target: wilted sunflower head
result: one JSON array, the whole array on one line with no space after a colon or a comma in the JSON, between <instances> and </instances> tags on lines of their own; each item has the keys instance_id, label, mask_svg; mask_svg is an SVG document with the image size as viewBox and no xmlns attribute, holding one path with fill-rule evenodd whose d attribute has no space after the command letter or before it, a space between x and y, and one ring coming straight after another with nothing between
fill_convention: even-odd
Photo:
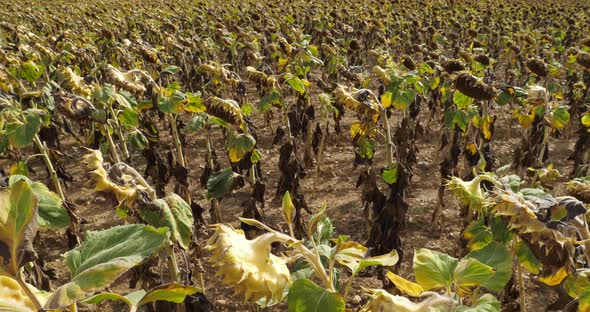
<instances>
[{"instance_id":1,"label":"wilted sunflower head","mask_svg":"<svg viewBox=\"0 0 590 312\"><path fill-rule=\"evenodd\" d=\"M446 61L442 64L445 71L450 74L461 71L465 69L465 67L462 61L458 59L452 59Z\"/></svg>"},{"instance_id":2,"label":"wilted sunflower head","mask_svg":"<svg viewBox=\"0 0 590 312\"><path fill-rule=\"evenodd\" d=\"M473 58L469 52L463 50L459 50L459 52L458 53L461 58L462 59L467 63L471 63L473 60Z\"/></svg>"},{"instance_id":3,"label":"wilted sunflower head","mask_svg":"<svg viewBox=\"0 0 590 312\"><path fill-rule=\"evenodd\" d=\"M58 77L64 87L68 90L75 94L82 96L86 96L90 95L91 91L89 87L86 84L83 78L77 74L69 67L65 67L60 71L58 73Z\"/></svg>"},{"instance_id":4,"label":"wilted sunflower head","mask_svg":"<svg viewBox=\"0 0 590 312\"><path fill-rule=\"evenodd\" d=\"M586 180L582 179L575 179L567 183L567 190L568 194L575 197L585 203L590 205L590 182Z\"/></svg>"},{"instance_id":5,"label":"wilted sunflower head","mask_svg":"<svg viewBox=\"0 0 590 312\"><path fill-rule=\"evenodd\" d=\"M585 52L580 51L577 55L576 58L577 63L590 70L590 54Z\"/></svg>"},{"instance_id":6,"label":"wilted sunflower head","mask_svg":"<svg viewBox=\"0 0 590 312\"><path fill-rule=\"evenodd\" d=\"M575 47L570 47L566 49L565 53L569 56L573 56L577 55L578 51Z\"/></svg>"},{"instance_id":7,"label":"wilted sunflower head","mask_svg":"<svg viewBox=\"0 0 590 312\"><path fill-rule=\"evenodd\" d=\"M147 90L146 86L150 85L154 88L158 88L153 79L147 72L138 69L134 69L124 72L109 64L105 64L104 70L108 80L119 88L139 96L143 95Z\"/></svg>"},{"instance_id":8,"label":"wilted sunflower head","mask_svg":"<svg viewBox=\"0 0 590 312\"><path fill-rule=\"evenodd\" d=\"M528 35L523 36L522 40L529 44L530 45L535 45L535 40L530 34L526 34Z\"/></svg>"},{"instance_id":9,"label":"wilted sunflower head","mask_svg":"<svg viewBox=\"0 0 590 312\"><path fill-rule=\"evenodd\" d=\"M517 54L520 54L521 50L520 46L516 45L511 45L509 48L514 52Z\"/></svg>"},{"instance_id":10,"label":"wilted sunflower head","mask_svg":"<svg viewBox=\"0 0 590 312\"><path fill-rule=\"evenodd\" d=\"M103 165L103 154L98 150L87 150L90 152L82 157L82 162L86 165L87 173L95 184L94 191L112 193L120 204L116 208L124 208L128 209L132 207L139 194L143 192L153 193L150 187L140 175L131 167L123 163L114 164L106 169Z\"/></svg>"},{"instance_id":11,"label":"wilted sunflower head","mask_svg":"<svg viewBox=\"0 0 590 312\"><path fill-rule=\"evenodd\" d=\"M414 70L416 69L416 65L415 63L410 56L406 55L402 56L402 62L401 62L404 66L410 70Z\"/></svg>"},{"instance_id":12,"label":"wilted sunflower head","mask_svg":"<svg viewBox=\"0 0 590 312\"><path fill-rule=\"evenodd\" d=\"M207 113L211 115L219 118L231 124L236 125L241 125L243 122L243 116L239 105L236 101L232 100L228 100L219 98L215 96L210 96L204 103L207 109Z\"/></svg>"},{"instance_id":13,"label":"wilted sunflower head","mask_svg":"<svg viewBox=\"0 0 590 312\"><path fill-rule=\"evenodd\" d=\"M475 99L480 100L489 100L495 97L496 93L493 87L485 83L476 77L465 71L459 73L455 81L455 85L458 90L462 93Z\"/></svg>"},{"instance_id":14,"label":"wilted sunflower head","mask_svg":"<svg viewBox=\"0 0 590 312\"><path fill-rule=\"evenodd\" d=\"M547 76L549 72L547 68L547 66L543 60L536 58L532 58L528 60L527 59L526 65L529 70L535 74L540 77L545 77Z\"/></svg>"},{"instance_id":15,"label":"wilted sunflower head","mask_svg":"<svg viewBox=\"0 0 590 312\"><path fill-rule=\"evenodd\" d=\"M585 90L586 88L586 86L583 81L579 81L574 84L574 89Z\"/></svg>"},{"instance_id":16,"label":"wilted sunflower head","mask_svg":"<svg viewBox=\"0 0 590 312\"><path fill-rule=\"evenodd\" d=\"M470 28L466 30L468 31L467 32L470 37L476 37L478 33L478 31L476 29Z\"/></svg>"},{"instance_id":17,"label":"wilted sunflower head","mask_svg":"<svg viewBox=\"0 0 590 312\"><path fill-rule=\"evenodd\" d=\"M290 273L285 261L271 253L271 243L273 243L273 233L267 233L248 241L243 232L222 224L217 224L212 227L216 230L208 241L206 248L213 253L209 260L216 269L216 276L223 276L223 284L235 286L235 294L244 293L246 301L255 302L264 297L268 302L281 300L284 288L290 283Z\"/></svg>"},{"instance_id":18,"label":"wilted sunflower head","mask_svg":"<svg viewBox=\"0 0 590 312\"><path fill-rule=\"evenodd\" d=\"M489 66L490 64L490 59L487 55L483 54L479 54L474 57L474 60L486 66Z\"/></svg>"},{"instance_id":19,"label":"wilted sunflower head","mask_svg":"<svg viewBox=\"0 0 590 312\"><path fill-rule=\"evenodd\" d=\"M473 180L469 181L464 181L457 177L452 177L447 181L446 186L453 194L463 205L468 206L472 209L479 210L483 207L484 195L481 188L480 184L482 180L481 176L476 176Z\"/></svg>"},{"instance_id":20,"label":"wilted sunflower head","mask_svg":"<svg viewBox=\"0 0 590 312\"><path fill-rule=\"evenodd\" d=\"M356 51L360 50L361 47L359 42L355 39L354 39L349 42L349 47L352 51Z\"/></svg>"}]
</instances>

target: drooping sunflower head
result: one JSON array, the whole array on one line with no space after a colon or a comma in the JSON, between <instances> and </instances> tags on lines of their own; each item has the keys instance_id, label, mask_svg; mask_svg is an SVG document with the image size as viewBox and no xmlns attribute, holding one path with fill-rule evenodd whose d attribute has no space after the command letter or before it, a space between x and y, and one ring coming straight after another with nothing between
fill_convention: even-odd
<instances>
[{"instance_id":1,"label":"drooping sunflower head","mask_svg":"<svg viewBox=\"0 0 590 312\"><path fill-rule=\"evenodd\" d=\"M476 77L465 71L459 73L456 79L455 84L457 89L462 93L468 96L478 100L489 100L495 97L496 93L494 88Z\"/></svg>"},{"instance_id":2,"label":"drooping sunflower head","mask_svg":"<svg viewBox=\"0 0 590 312\"><path fill-rule=\"evenodd\" d=\"M482 190L480 183L484 180L489 180L484 176L476 176L473 180L469 181L464 181L457 177L452 177L447 181L446 186L453 194L462 204L468 206L473 209L478 210L482 209L484 205L484 193Z\"/></svg>"},{"instance_id":3,"label":"drooping sunflower head","mask_svg":"<svg viewBox=\"0 0 590 312\"><path fill-rule=\"evenodd\" d=\"M105 65L105 72L108 80L119 88L129 92L136 95L142 95L146 92L146 88L144 83L151 79L147 74L137 70L132 70L125 72L121 71L115 67L109 64Z\"/></svg>"},{"instance_id":4,"label":"drooping sunflower head","mask_svg":"<svg viewBox=\"0 0 590 312\"><path fill-rule=\"evenodd\" d=\"M89 150L89 153L83 156L82 161L86 166L87 172L88 174L95 184L94 191L107 192L114 194L119 204L130 208L138 195L138 190L144 190L147 188L139 182L134 176L127 174L124 171L117 169L121 167L118 163L107 170L103 165L104 162L102 153L98 150Z\"/></svg>"},{"instance_id":5,"label":"drooping sunflower head","mask_svg":"<svg viewBox=\"0 0 590 312\"><path fill-rule=\"evenodd\" d=\"M458 59L451 59L444 62L443 65L444 70L449 74L450 74L461 71L465 69L465 67L462 61Z\"/></svg>"},{"instance_id":6,"label":"drooping sunflower head","mask_svg":"<svg viewBox=\"0 0 590 312\"><path fill-rule=\"evenodd\" d=\"M236 101L232 100L222 99L215 96L212 96L205 101L205 105L207 108L207 112L211 115L219 118L231 124L236 125L242 125L244 121L243 120L243 116L239 105Z\"/></svg>"},{"instance_id":7,"label":"drooping sunflower head","mask_svg":"<svg viewBox=\"0 0 590 312\"><path fill-rule=\"evenodd\" d=\"M587 69L590 69L590 54L585 52L581 52L581 51L577 53L576 59L577 63L581 65Z\"/></svg>"},{"instance_id":8,"label":"drooping sunflower head","mask_svg":"<svg viewBox=\"0 0 590 312\"><path fill-rule=\"evenodd\" d=\"M71 68L67 67L62 69L62 70L58 72L58 76L64 87L74 93L81 96L86 96L90 95L91 91L84 81L84 79L77 74L71 69Z\"/></svg>"},{"instance_id":9,"label":"drooping sunflower head","mask_svg":"<svg viewBox=\"0 0 590 312\"><path fill-rule=\"evenodd\" d=\"M474 60L486 66L489 66L490 64L490 59L487 55L483 54L479 54L474 57Z\"/></svg>"},{"instance_id":10,"label":"drooping sunflower head","mask_svg":"<svg viewBox=\"0 0 590 312\"><path fill-rule=\"evenodd\" d=\"M404 55L403 57L402 55L401 61L402 65L404 65L407 69L411 70L415 70L416 68L416 64L413 59L409 56L408 55Z\"/></svg>"},{"instance_id":11,"label":"drooping sunflower head","mask_svg":"<svg viewBox=\"0 0 590 312\"><path fill-rule=\"evenodd\" d=\"M285 261L271 253L271 245L273 241L273 233L264 234L252 240L248 240L243 232L222 224L214 224L215 231L207 243L207 249L213 253L209 260L216 269L216 276L222 276L224 285L233 285L236 294L243 293L246 301L255 302L262 298L271 301L279 301L285 288L290 282L290 273Z\"/></svg>"},{"instance_id":12,"label":"drooping sunflower head","mask_svg":"<svg viewBox=\"0 0 590 312\"><path fill-rule=\"evenodd\" d=\"M529 70L535 74L540 77L546 77L549 73L547 66L543 60L535 58L530 58L532 59L527 60L526 65Z\"/></svg>"},{"instance_id":13,"label":"drooping sunflower head","mask_svg":"<svg viewBox=\"0 0 590 312\"><path fill-rule=\"evenodd\" d=\"M568 194L577 198L585 203L590 204L590 181L581 178L577 178L565 184L567 185L567 190Z\"/></svg>"}]
</instances>

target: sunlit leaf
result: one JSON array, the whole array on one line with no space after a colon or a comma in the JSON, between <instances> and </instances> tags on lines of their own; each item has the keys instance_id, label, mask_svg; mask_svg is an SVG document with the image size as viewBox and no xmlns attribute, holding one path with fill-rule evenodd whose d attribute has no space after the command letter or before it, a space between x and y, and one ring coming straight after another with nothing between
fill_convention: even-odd
<instances>
[{"instance_id":1,"label":"sunlit leaf","mask_svg":"<svg viewBox=\"0 0 590 312\"><path fill-rule=\"evenodd\" d=\"M200 290L196 287L188 286L184 286L177 283L171 283L158 286L150 290L141 300L138 304L138 306L157 301L165 301L177 303L181 303L185 300L186 296L194 294Z\"/></svg>"},{"instance_id":2,"label":"sunlit leaf","mask_svg":"<svg viewBox=\"0 0 590 312\"><path fill-rule=\"evenodd\" d=\"M381 100L382 105L386 108L388 108L391 106L392 102L392 94L389 90L382 95Z\"/></svg>"},{"instance_id":3,"label":"sunlit leaf","mask_svg":"<svg viewBox=\"0 0 590 312\"><path fill-rule=\"evenodd\" d=\"M568 276L563 285L564 288L569 296L573 298L577 298L581 296L585 292L590 289L590 270L584 269Z\"/></svg>"},{"instance_id":4,"label":"sunlit leaf","mask_svg":"<svg viewBox=\"0 0 590 312\"><path fill-rule=\"evenodd\" d=\"M458 110L454 111L446 111L444 114L444 123L446 127L452 130L454 130L458 127L462 132L466 131L469 121L467 114L463 111L461 110Z\"/></svg>"},{"instance_id":5,"label":"sunlit leaf","mask_svg":"<svg viewBox=\"0 0 590 312\"><path fill-rule=\"evenodd\" d=\"M22 78L30 82L34 82L35 81L41 77L44 71L44 70L43 66L37 64L31 60L21 64L20 74L21 78Z\"/></svg>"},{"instance_id":6,"label":"sunlit leaf","mask_svg":"<svg viewBox=\"0 0 590 312\"><path fill-rule=\"evenodd\" d=\"M240 161L243 157L254 149L256 142L253 136L247 134L241 133L239 134L230 134L226 142L226 148L229 155L230 161L235 163Z\"/></svg>"},{"instance_id":7,"label":"sunlit leaf","mask_svg":"<svg viewBox=\"0 0 590 312\"><path fill-rule=\"evenodd\" d=\"M206 108L202 101L201 94L199 93L194 94L188 93L186 94L187 98L187 102L184 108L185 111L192 113L202 113L206 111Z\"/></svg>"},{"instance_id":8,"label":"sunlit leaf","mask_svg":"<svg viewBox=\"0 0 590 312\"><path fill-rule=\"evenodd\" d=\"M192 239L193 232L192 227L194 221L191 208L179 195L172 193L163 198L153 201L153 204L145 205L140 211L141 217L149 224L155 227L167 227L170 231L172 240L180 245L183 249L187 250Z\"/></svg>"},{"instance_id":9,"label":"sunlit leaf","mask_svg":"<svg viewBox=\"0 0 590 312\"><path fill-rule=\"evenodd\" d=\"M14 277L18 274L21 267L26 263L34 260L37 256L32 245L37 229L37 208L38 198L35 196L31 187L26 181L21 180L16 182L10 187L0 193L0 274L2 274Z\"/></svg>"},{"instance_id":10,"label":"sunlit leaf","mask_svg":"<svg viewBox=\"0 0 590 312\"><path fill-rule=\"evenodd\" d=\"M495 292L499 292L508 282L512 276L512 269L513 265L512 258L509 253L504 244L493 242L481 249L470 252L465 258L473 258L490 267L496 272L493 275L484 280L481 284L481 286Z\"/></svg>"},{"instance_id":11,"label":"sunlit leaf","mask_svg":"<svg viewBox=\"0 0 590 312\"><path fill-rule=\"evenodd\" d=\"M416 95L414 91L409 89L410 90L405 90L401 92L394 97L392 101L392 103L396 109L403 110L409 107L415 100Z\"/></svg>"},{"instance_id":12,"label":"sunlit leaf","mask_svg":"<svg viewBox=\"0 0 590 312\"><path fill-rule=\"evenodd\" d=\"M492 267L488 266L473 258L463 258L457 265L454 271L453 279L455 284L455 290L460 296L464 297L470 294L472 288L478 287L491 278L496 273Z\"/></svg>"},{"instance_id":13,"label":"sunlit leaf","mask_svg":"<svg viewBox=\"0 0 590 312\"><path fill-rule=\"evenodd\" d=\"M41 182L34 182L23 176L17 175L12 175L9 180L9 186L13 185L18 181L23 180L29 183L33 192L38 199L38 216L37 218L38 226L42 228L47 228L55 230L61 229L67 227L70 223L70 218L68 213L64 207L61 198L55 193L51 191Z\"/></svg>"},{"instance_id":14,"label":"sunlit leaf","mask_svg":"<svg viewBox=\"0 0 590 312\"><path fill-rule=\"evenodd\" d=\"M413 297L419 297L424 290L419 284L412 282L401 277L393 273L388 271L386 275L391 282L401 291L406 294Z\"/></svg>"},{"instance_id":15,"label":"sunlit leaf","mask_svg":"<svg viewBox=\"0 0 590 312\"><path fill-rule=\"evenodd\" d=\"M234 173L231 168L227 168L227 169L217 172L210 176L209 181L208 179L207 184L208 196L211 198L220 198L224 195L232 191L233 187L234 177Z\"/></svg>"},{"instance_id":16,"label":"sunlit leaf","mask_svg":"<svg viewBox=\"0 0 590 312\"><path fill-rule=\"evenodd\" d=\"M396 183L398 179L399 175L399 166L395 165L393 167L384 169L382 175L383 179L386 183L390 185Z\"/></svg>"},{"instance_id":17,"label":"sunlit leaf","mask_svg":"<svg viewBox=\"0 0 590 312\"><path fill-rule=\"evenodd\" d=\"M447 288L451 286L455 269L459 262L457 259L445 254L423 248L415 251L414 255L413 266L417 283L421 285L426 290Z\"/></svg>"},{"instance_id":18,"label":"sunlit leaf","mask_svg":"<svg viewBox=\"0 0 590 312\"><path fill-rule=\"evenodd\" d=\"M490 294L485 294L479 297L475 303L473 303L471 307L465 306L461 306L456 308L453 312L497 312L501 311L501 304L497 298Z\"/></svg>"},{"instance_id":19,"label":"sunlit leaf","mask_svg":"<svg viewBox=\"0 0 590 312\"><path fill-rule=\"evenodd\" d=\"M474 102L474 98L468 96L457 90L453 93L453 103L456 105L458 109L464 109L466 108Z\"/></svg>"},{"instance_id":20,"label":"sunlit leaf","mask_svg":"<svg viewBox=\"0 0 590 312\"><path fill-rule=\"evenodd\" d=\"M64 254L64 260L72 276L71 281L57 288L45 305L44 309L58 309L69 305L88 296L94 292L108 286L129 269L137 265L152 255L164 246L169 241L168 228L156 228L140 224L130 224L110 228L106 230L87 232L85 241L78 247Z\"/></svg>"},{"instance_id":21,"label":"sunlit leaf","mask_svg":"<svg viewBox=\"0 0 590 312\"><path fill-rule=\"evenodd\" d=\"M547 118L551 124L552 127L556 129L562 129L566 127L569 122L570 119L570 115L567 108L565 107L559 107L551 111L547 116Z\"/></svg>"},{"instance_id":22,"label":"sunlit leaf","mask_svg":"<svg viewBox=\"0 0 590 312\"><path fill-rule=\"evenodd\" d=\"M286 74L288 75L285 75L285 80L289 85L292 89L301 94L305 94L305 85L303 81L297 77L294 76L290 74Z\"/></svg>"},{"instance_id":23,"label":"sunlit leaf","mask_svg":"<svg viewBox=\"0 0 590 312\"><path fill-rule=\"evenodd\" d=\"M464 239L468 240L467 247L471 250L477 250L482 248L486 246L492 242L492 234L490 230L484 223L485 219L481 219L472 221L465 229L463 233Z\"/></svg>"},{"instance_id":24,"label":"sunlit leaf","mask_svg":"<svg viewBox=\"0 0 590 312\"><path fill-rule=\"evenodd\" d=\"M34 113L27 113L25 117L24 123L20 122L13 121L6 124L6 134L10 145L16 148L21 148L27 146L32 143L34 137L39 131L41 127L41 117Z\"/></svg>"},{"instance_id":25,"label":"sunlit leaf","mask_svg":"<svg viewBox=\"0 0 590 312\"><path fill-rule=\"evenodd\" d=\"M561 284L561 283L568 275L568 269L565 267L563 267L558 270L552 274L548 276L543 276L538 278L539 281L542 282L547 285L551 286L555 286Z\"/></svg>"},{"instance_id":26,"label":"sunlit leaf","mask_svg":"<svg viewBox=\"0 0 590 312\"><path fill-rule=\"evenodd\" d=\"M29 170L26 163L23 161L19 161L10 166L10 170L9 171L10 175L19 175L26 176L29 174Z\"/></svg>"},{"instance_id":27,"label":"sunlit leaf","mask_svg":"<svg viewBox=\"0 0 590 312\"><path fill-rule=\"evenodd\" d=\"M306 279L298 279L290 287L289 293L287 299L289 312L307 312L311 311L334 312L345 312L345 303L343 298L337 293L331 292L318 286L310 280Z\"/></svg>"}]
</instances>

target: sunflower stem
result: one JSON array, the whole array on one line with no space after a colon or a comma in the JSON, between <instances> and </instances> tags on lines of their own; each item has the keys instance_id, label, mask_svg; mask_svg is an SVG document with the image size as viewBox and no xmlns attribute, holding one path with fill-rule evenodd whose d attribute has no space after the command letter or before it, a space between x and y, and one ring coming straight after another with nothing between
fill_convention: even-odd
<instances>
[{"instance_id":1,"label":"sunflower stem","mask_svg":"<svg viewBox=\"0 0 590 312\"><path fill-rule=\"evenodd\" d=\"M29 289L27 284L26 284L22 278L21 273L22 272L18 272L16 275L16 280L22 289L30 299L33 304L37 310L42 311L43 307L33 292Z\"/></svg>"},{"instance_id":2,"label":"sunflower stem","mask_svg":"<svg viewBox=\"0 0 590 312\"><path fill-rule=\"evenodd\" d=\"M109 110L113 119L112 119L115 125L115 127L114 127L118 134L121 141L121 146L123 154L126 160L129 160L130 156L130 154L127 148L126 144L126 140L124 136L117 116L112 106L113 105L109 105Z\"/></svg>"},{"instance_id":3,"label":"sunflower stem","mask_svg":"<svg viewBox=\"0 0 590 312\"><path fill-rule=\"evenodd\" d=\"M387 165L388 167L393 165L394 163L393 150L393 145L391 137L391 130L386 109L383 105L381 111L383 125L386 131L386 137L385 141L386 147L387 161Z\"/></svg>"},{"instance_id":4,"label":"sunflower stem","mask_svg":"<svg viewBox=\"0 0 590 312\"><path fill-rule=\"evenodd\" d=\"M111 156L113 157L113 161L116 163L122 162L121 161L121 160L117 150L117 148L114 142L107 126L105 122L104 127L104 131L106 135L108 143L109 143L109 148L111 152Z\"/></svg>"},{"instance_id":5,"label":"sunflower stem","mask_svg":"<svg viewBox=\"0 0 590 312\"><path fill-rule=\"evenodd\" d=\"M42 142L36 133L32 140L36 146L40 151L40 153L43 157L44 161L49 172L52 183L57 193L62 200L65 200L65 196L58 177L47 151L46 145Z\"/></svg>"},{"instance_id":6,"label":"sunflower stem","mask_svg":"<svg viewBox=\"0 0 590 312\"><path fill-rule=\"evenodd\" d=\"M213 153L211 141L210 136L208 129L208 124L204 126L205 132L206 147L207 151L207 156L208 164L212 172L215 169L213 158ZM211 201L212 208L211 209L210 215L212 223L218 223L222 222L220 209L219 207L219 203L216 198L212 198Z\"/></svg>"}]
</instances>

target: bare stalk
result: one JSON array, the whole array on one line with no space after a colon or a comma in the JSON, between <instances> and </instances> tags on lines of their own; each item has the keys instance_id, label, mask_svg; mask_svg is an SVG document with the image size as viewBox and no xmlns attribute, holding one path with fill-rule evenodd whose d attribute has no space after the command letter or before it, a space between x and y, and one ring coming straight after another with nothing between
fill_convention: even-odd
<instances>
[{"instance_id":1,"label":"bare stalk","mask_svg":"<svg viewBox=\"0 0 590 312\"><path fill-rule=\"evenodd\" d=\"M214 171L214 166L212 148L209 131L207 129L205 125L205 136L207 152L208 164L212 171L213 169ZM212 208L211 215L211 219L212 223L217 223L222 221L221 216L221 214L218 201L215 197L211 199Z\"/></svg>"},{"instance_id":2,"label":"bare stalk","mask_svg":"<svg viewBox=\"0 0 590 312\"><path fill-rule=\"evenodd\" d=\"M16 278L15 279L26 294L29 298L37 310L42 311L43 307L36 296L35 295L29 288L22 278L20 272L16 274Z\"/></svg>"},{"instance_id":3,"label":"bare stalk","mask_svg":"<svg viewBox=\"0 0 590 312\"><path fill-rule=\"evenodd\" d=\"M56 172L49 157L47 150L46 145L42 142L36 133L33 139L34 143L40 151L40 153L43 157L44 161L49 172L52 183L57 193L63 201L65 198L62 187Z\"/></svg>"},{"instance_id":4,"label":"bare stalk","mask_svg":"<svg viewBox=\"0 0 590 312\"><path fill-rule=\"evenodd\" d=\"M582 238L584 242L583 241L585 248L585 255L586 259L590 264L590 232L587 225L585 220L586 216L584 214L581 218L585 218L581 221L579 217L573 219L572 222L577 229L578 232Z\"/></svg>"},{"instance_id":5,"label":"bare stalk","mask_svg":"<svg viewBox=\"0 0 590 312\"><path fill-rule=\"evenodd\" d=\"M522 312L526 312L526 298L524 280L523 273L523 269L518 259L516 259L517 269L518 282L519 286L519 299L520 311ZM516 253L516 245L518 241L518 237L516 234L513 240L513 253Z\"/></svg>"},{"instance_id":6,"label":"bare stalk","mask_svg":"<svg viewBox=\"0 0 590 312\"><path fill-rule=\"evenodd\" d=\"M109 143L109 148L111 152L111 156L112 156L115 163L117 163L121 162L121 159L118 153L117 148L117 147L114 142L108 128L106 124L104 126L104 130L106 134L108 143Z\"/></svg>"},{"instance_id":7,"label":"bare stalk","mask_svg":"<svg viewBox=\"0 0 590 312\"><path fill-rule=\"evenodd\" d=\"M119 122L118 121L117 116L114 111L111 104L109 107L110 112L113 117L113 121L115 124L115 129L117 132L121 141L121 146L125 159L129 159L130 158L130 154L126 145L126 140L124 136Z\"/></svg>"},{"instance_id":8,"label":"bare stalk","mask_svg":"<svg viewBox=\"0 0 590 312\"><path fill-rule=\"evenodd\" d=\"M184 167L186 167L185 159L184 156L181 142L179 136L175 118L172 114L168 113L167 115L169 120L172 131L172 133L177 154L177 158L180 165Z\"/></svg>"},{"instance_id":9,"label":"bare stalk","mask_svg":"<svg viewBox=\"0 0 590 312\"><path fill-rule=\"evenodd\" d=\"M393 152L393 147L390 125L387 116L386 108L383 105L381 111L383 125L386 131L386 136L385 140L387 157L387 162L388 166L393 165L394 161Z\"/></svg>"}]
</instances>

